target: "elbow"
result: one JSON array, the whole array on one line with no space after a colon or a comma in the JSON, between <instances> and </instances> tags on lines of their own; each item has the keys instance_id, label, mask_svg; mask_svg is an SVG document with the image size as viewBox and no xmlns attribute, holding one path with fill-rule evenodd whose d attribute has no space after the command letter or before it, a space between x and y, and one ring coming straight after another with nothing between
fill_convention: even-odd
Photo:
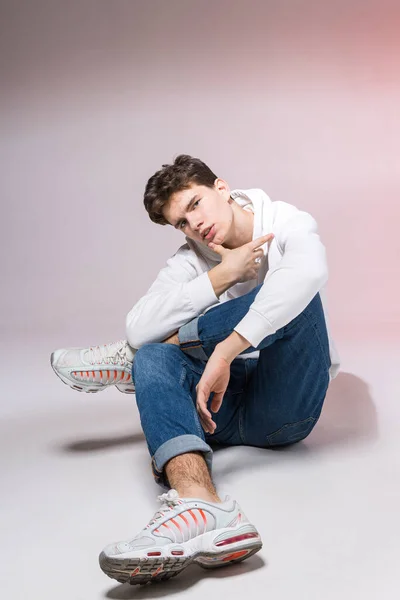
<instances>
[{"instance_id":1,"label":"elbow","mask_svg":"<svg viewBox=\"0 0 400 600\"><path fill-rule=\"evenodd\" d=\"M135 325L131 316L129 314L126 318L125 326L126 338L129 344L132 348L139 349L142 344L137 334L137 328L133 325Z\"/></svg>"},{"instance_id":2,"label":"elbow","mask_svg":"<svg viewBox=\"0 0 400 600\"><path fill-rule=\"evenodd\" d=\"M327 283L329 275L328 270L327 268L321 268L313 278L313 281L318 290L320 290Z\"/></svg>"}]
</instances>

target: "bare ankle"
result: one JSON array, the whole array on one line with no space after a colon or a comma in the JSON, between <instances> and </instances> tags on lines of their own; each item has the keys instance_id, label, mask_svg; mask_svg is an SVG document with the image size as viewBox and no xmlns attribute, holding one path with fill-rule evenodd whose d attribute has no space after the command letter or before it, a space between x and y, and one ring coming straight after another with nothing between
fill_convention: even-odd
<instances>
[{"instance_id":1,"label":"bare ankle","mask_svg":"<svg viewBox=\"0 0 400 600\"><path fill-rule=\"evenodd\" d=\"M180 344L178 334L176 333L171 336L163 341L162 343L167 343L177 345L179 346Z\"/></svg>"},{"instance_id":2,"label":"bare ankle","mask_svg":"<svg viewBox=\"0 0 400 600\"><path fill-rule=\"evenodd\" d=\"M221 502L219 497L212 482L206 462L202 453L198 452L190 452L175 457L168 462L165 467L166 474L171 488L176 489L180 497L185 498L195 497L212 502Z\"/></svg>"},{"instance_id":3,"label":"bare ankle","mask_svg":"<svg viewBox=\"0 0 400 600\"><path fill-rule=\"evenodd\" d=\"M190 486L179 485L176 489L177 489L180 498L198 498L207 501L216 503L220 503L222 502L217 493L213 494L203 487L194 485Z\"/></svg>"}]
</instances>

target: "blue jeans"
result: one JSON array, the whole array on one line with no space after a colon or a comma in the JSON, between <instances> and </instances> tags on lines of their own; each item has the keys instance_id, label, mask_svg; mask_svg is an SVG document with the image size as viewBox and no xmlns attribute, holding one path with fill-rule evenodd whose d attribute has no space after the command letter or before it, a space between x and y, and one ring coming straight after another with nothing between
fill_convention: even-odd
<instances>
[{"instance_id":1,"label":"blue jeans","mask_svg":"<svg viewBox=\"0 0 400 600\"><path fill-rule=\"evenodd\" d=\"M212 475L212 445L246 445L267 448L292 444L307 437L319 418L330 380L329 369L331 365L328 336L319 292L304 310L288 324L262 340L257 348L249 347L242 354L260 350L259 358L237 359L232 360L230 380L219 413L212 413L217 428L213 434L205 433L200 423L196 407L196 386L216 345L228 337L247 312L262 284L246 294L218 305L181 327L178 333L180 345L161 343L144 344L135 354L132 371L141 423L146 438L155 480L166 488L170 486L163 467L172 457L189 452L202 452ZM208 402L209 410L213 393Z\"/></svg>"}]
</instances>

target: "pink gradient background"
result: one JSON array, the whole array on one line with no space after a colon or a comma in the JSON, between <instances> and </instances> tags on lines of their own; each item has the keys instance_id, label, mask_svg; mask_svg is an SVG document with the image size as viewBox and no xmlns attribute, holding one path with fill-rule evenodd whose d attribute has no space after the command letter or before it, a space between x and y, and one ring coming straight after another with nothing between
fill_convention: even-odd
<instances>
[{"instance_id":1,"label":"pink gradient background","mask_svg":"<svg viewBox=\"0 0 400 600\"><path fill-rule=\"evenodd\" d=\"M312 213L319 223L321 237L328 250L329 267L328 302L332 333L340 352L341 336L399 336L400 314L399 292L400 148L400 6L395 2L341 1L329 4L315 1L247 2L122 1L72 2L43 0L16 2L1 2L1 104L2 270L1 329L4 334L38 336L55 335L60 345L87 345L124 337L125 314L145 292L166 260L185 239L171 228L151 223L141 201L147 178L182 151L201 158L233 187L262 187L273 200L284 200Z\"/></svg>"},{"instance_id":2,"label":"pink gradient background","mask_svg":"<svg viewBox=\"0 0 400 600\"><path fill-rule=\"evenodd\" d=\"M400 468L400 383L399 378L400 290L400 3L374 0L179 1L169 0L0 0L0 123L1 247L0 361L3 373L0 404L1 512L1 597L48 600L151 597L247 599L250 590L260 589L253 597L280 600L391 600L398 585ZM50 353L57 348L101 344L125 337L125 316L185 238L177 230L152 224L143 206L144 185L154 172L182 151L201 158L234 188L261 187L274 200L284 200L310 212L317 220L328 255L330 274L327 291L331 333L343 362L340 374L330 385L321 418L308 439L279 453L244 445L215 452L213 470L219 493L235 496L264 537L263 551L229 571L213 575L190 570L148 595L116 585L98 568L97 555L106 544L134 535L159 506L139 414L133 398L111 388L100 394L81 394L62 384L50 368Z\"/></svg>"}]
</instances>

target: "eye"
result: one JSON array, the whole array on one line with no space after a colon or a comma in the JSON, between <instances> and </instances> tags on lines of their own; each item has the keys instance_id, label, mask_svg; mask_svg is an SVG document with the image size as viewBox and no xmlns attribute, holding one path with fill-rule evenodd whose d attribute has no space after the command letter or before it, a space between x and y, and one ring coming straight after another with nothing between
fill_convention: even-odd
<instances>
[{"instance_id":1,"label":"eye","mask_svg":"<svg viewBox=\"0 0 400 600\"><path fill-rule=\"evenodd\" d=\"M179 228L182 229L182 223L186 223L185 220L182 220L179 225ZM201 199L197 200L193 205L193 208L199 203Z\"/></svg>"}]
</instances>

